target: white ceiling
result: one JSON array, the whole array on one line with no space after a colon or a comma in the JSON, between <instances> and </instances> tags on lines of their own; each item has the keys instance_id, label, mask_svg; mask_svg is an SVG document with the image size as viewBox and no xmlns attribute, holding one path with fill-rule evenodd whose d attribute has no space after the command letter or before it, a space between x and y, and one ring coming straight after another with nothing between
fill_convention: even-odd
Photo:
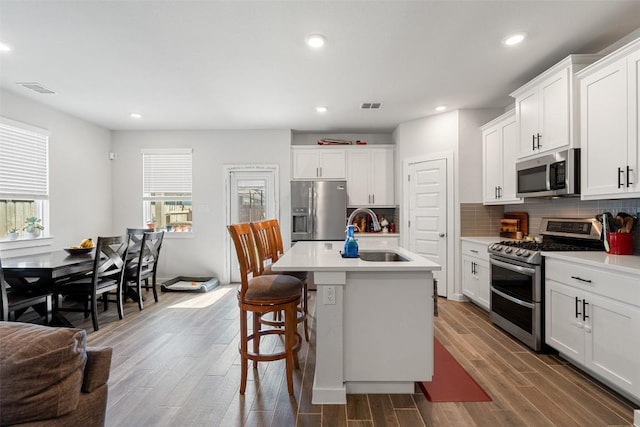
<instances>
[{"instance_id":1,"label":"white ceiling","mask_svg":"<svg viewBox=\"0 0 640 427\"><path fill-rule=\"evenodd\" d=\"M506 107L510 101L508 93L571 53L596 53L640 27L640 1L591 0L585 1L224 1L0 1L0 39L14 49L0 54L1 87L110 129L290 129L304 131L389 131L402 122L435 114L434 108L441 104L454 108ZM528 32L526 43L511 49L501 45L501 38L516 30ZM326 47L313 51L304 44L305 35L316 31L328 37ZM19 86L15 82L38 82L56 92L45 96ZM382 102L381 110L360 110L362 102ZM313 110L316 105L328 105L329 111L321 116ZM143 119L130 119L129 112L141 112Z\"/></svg>"}]
</instances>

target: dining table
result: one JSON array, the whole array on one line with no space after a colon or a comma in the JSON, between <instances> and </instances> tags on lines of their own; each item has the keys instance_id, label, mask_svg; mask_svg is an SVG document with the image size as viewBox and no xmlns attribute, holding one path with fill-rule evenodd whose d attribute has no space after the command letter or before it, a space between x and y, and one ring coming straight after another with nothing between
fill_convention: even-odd
<instances>
[{"instance_id":1,"label":"dining table","mask_svg":"<svg viewBox=\"0 0 640 427\"><path fill-rule=\"evenodd\" d=\"M52 290L57 285L89 274L93 268L94 257L93 253L85 254L69 254L63 250L2 258L2 267L5 279L16 292L28 292L34 288ZM54 312L52 324L61 326L74 327L60 312Z\"/></svg>"}]
</instances>

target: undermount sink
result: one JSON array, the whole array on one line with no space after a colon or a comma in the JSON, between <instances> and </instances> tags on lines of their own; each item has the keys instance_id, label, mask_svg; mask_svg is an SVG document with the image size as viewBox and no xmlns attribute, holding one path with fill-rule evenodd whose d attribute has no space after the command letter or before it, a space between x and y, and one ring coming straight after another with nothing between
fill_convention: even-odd
<instances>
[{"instance_id":1,"label":"undermount sink","mask_svg":"<svg viewBox=\"0 0 640 427\"><path fill-rule=\"evenodd\" d=\"M409 259L401 255L394 252L384 251L360 251L359 254L360 259L364 261L377 262L404 262L409 261Z\"/></svg>"}]
</instances>

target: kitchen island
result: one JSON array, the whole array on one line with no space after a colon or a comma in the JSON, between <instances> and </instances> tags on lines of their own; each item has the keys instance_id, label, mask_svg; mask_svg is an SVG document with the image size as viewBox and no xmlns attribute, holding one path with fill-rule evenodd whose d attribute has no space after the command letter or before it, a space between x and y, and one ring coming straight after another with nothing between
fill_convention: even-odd
<instances>
[{"instance_id":1,"label":"kitchen island","mask_svg":"<svg viewBox=\"0 0 640 427\"><path fill-rule=\"evenodd\" d=\"M298 242L273 265L273 271L308 271L313 273L317 288L316 309L316 364L312 400L313 404L346 404L346 393L413 393L415 381L430 381L433 374L433 271L440 270L440 266L416 254L396 246L359 244L361 254L370 251L386 251L399 255L404 261L367 261L360 258L342 259L340 252L344 242Z\"/></svg>"}]
</instances>

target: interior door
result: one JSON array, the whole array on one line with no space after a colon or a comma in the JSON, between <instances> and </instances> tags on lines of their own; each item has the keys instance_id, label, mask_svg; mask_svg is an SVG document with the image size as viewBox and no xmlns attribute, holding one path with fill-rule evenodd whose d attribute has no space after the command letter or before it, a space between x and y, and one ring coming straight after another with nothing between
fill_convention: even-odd
<instances>
[{"instance_id":1,"label":"interior door","mask_svg":"<svg viewBox=\"0 0 640 427\"><path fill-rule=\"evenodd\" d=\"M276 217L275 200L275 175L273 171L267 170L259 170L255 171L230 171L230 189L229 194L230 220L230 224L257 221ZM229 248L230 272L230 276L231 282L240 282L239 267L232 241Z\"/></svg>"},{"instance_id":2,"label":"interior door","mask_svg":"<svg viewBox=\"0 0 640 427\"><path fill-rule=\"evenodd\" d=\"M442 266L442 271L434 271L434 276L438 281L438 295L447 297L447 163L447 159L437 159L409 164L409 249Z\"/></svg>"}]
</instances>

